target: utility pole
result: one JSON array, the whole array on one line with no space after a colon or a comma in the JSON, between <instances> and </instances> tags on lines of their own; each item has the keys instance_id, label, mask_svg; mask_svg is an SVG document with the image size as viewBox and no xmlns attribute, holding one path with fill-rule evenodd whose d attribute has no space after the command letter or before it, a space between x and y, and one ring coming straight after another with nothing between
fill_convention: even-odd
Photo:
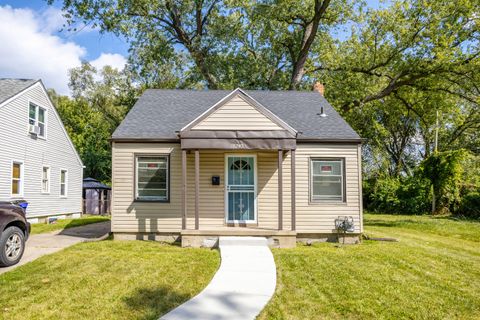
<instances>
[{"instance_id":1,"label":"utility pole","mask_svg":"<svg viewBox=\"0 0 480 320\"><path fill-rule=\"evenodd\" d=\"M439 124L439 113L437 108L436 113L436 120L435 129L434 148L434 154L436 155L438 152L438 144ZM434 214L436 210L436 198L435 189L432 183L432 214Z\"/></svg>"}]
</instances>

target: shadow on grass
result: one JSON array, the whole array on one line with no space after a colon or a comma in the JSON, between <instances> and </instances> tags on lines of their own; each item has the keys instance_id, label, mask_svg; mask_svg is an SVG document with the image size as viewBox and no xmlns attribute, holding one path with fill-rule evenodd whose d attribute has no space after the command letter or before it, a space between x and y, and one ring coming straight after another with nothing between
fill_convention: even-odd
<instances>
[{"instance_id":1,"label":"shadow on grass","mask_svg":"<svg viewBox=\"0 0 480 320\"><path fill-rule=\"evenodd\" d=\"M68 223L59 233L59 235L64 235L69 236L86 238L91 239L98 238L102 236L111 231L111 224L110 220L100 219L89 219L89 223L83 223L73 220ZM86 227L84 228L78 228L80 227Z\"/></svg>"},{"instance_id":2,"label":"shadow on grass","mask_svg":"<svg viewBox=\"0 0 480 320\"><path fill-rule=\"evenodd\" d=\"M181 294L176 292L169 287L160 287L158 288L142 288L135 291L133 295L124 298L123 301L129 309L133 310L139 316L134 319L144 320L157 319L176 307L190 299L192 296L185 294Z\"/></svg>"}]
</instances>

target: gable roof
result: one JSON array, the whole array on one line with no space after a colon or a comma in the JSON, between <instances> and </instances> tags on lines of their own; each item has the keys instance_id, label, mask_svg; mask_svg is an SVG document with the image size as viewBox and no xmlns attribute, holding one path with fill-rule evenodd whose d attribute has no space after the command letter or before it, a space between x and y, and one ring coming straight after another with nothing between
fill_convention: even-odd
<instances>
[{"instance_id":1,"label":"gable roof","mask_svg":"<svg viewBox=\"0 0 480 320\"><path fill-rule=\"evenodd\" d=\"M202 91L188 90L147 89L112 135L112 140L174 140L178 139L177 133L233 92L225 90L206 90ZM284 91L241 90L247 95L256 101L289 126L298 132L298 140L347 141L361 141L360 137L334 109L318 92ZM322 106L327 117L319 117Z\"/></svg>"},{"instance_id":2,"label":"gable roof","mask_svg":"<svg viewBox=\"0 0 480 320\"><path fill-rule=\"evenodd\" d=\"M270 125L278 129L287 131L294 135L298 132L278 117L251 97L241 89L237 88L203 113L183 128L182 128L181 132L188 130L194 130L198 128L201 123L203 123L216 114L216 113L235 99L240 99L247 104L241 107L239 109L243 109L247 106L265 120ZM235 128L227 128L231 130ZM237 106L236 110L239 110ZM224 128L219 130L225 130Z\"/></svg>"},{"instance_id":3,"label":"gable roof","mask_svg":"<svg viewBox=\"0 0 480 320\"><path fill-rule=\"evenodd\" d=\"M0 104L11 98L15 96L19 93L36 83L36 82L40 80L26 79L16 79L0 78Z\"/></svg>"}]
</instances>

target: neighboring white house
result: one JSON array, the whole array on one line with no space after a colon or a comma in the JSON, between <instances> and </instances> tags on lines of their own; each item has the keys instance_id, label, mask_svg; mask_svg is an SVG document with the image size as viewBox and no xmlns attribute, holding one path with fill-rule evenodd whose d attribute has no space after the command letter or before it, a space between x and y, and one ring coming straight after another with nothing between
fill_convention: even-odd
<instances>
[{"instance_id":1,"label":"neighboring white house","mask_svg":"<svg viewBox=\"0 0 480 320\"><path fill-rule=\"evenodd\" d=\"M56 216L60 218L79 215L82 210L82 190L83 164L70 139L54 106L49 98L45 88L40 80L12 79L0 79L0 200L6 200L25 199L29 204L27 211L27 218L32 222L38 222L49 216Z\"/></svg>"}]
</instances>

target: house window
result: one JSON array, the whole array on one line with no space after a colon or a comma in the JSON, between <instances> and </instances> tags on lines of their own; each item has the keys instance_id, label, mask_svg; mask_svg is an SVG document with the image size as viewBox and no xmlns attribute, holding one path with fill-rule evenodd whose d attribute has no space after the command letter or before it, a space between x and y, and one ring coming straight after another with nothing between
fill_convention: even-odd
<instances>
[{"instance_id":1,"label":"house window","mask_svg":"<svg viewBox=\"0 0 480 320\"><path fill-rule=\"evenodd\" d=\"M50 191L50 168L48 167L43 167L42 172L42 193L49 193Z\"/></svg>"},{"instance_id":2,"label":"house window","mask_svg":"<svg viewBox=\"0 0 480 320\"><path fill-rule=\"evenodd\" d=\"M68 179L67 174L67 170L61 170L60 175L60 196L65 197L67 196L67 185Z\"/></svg>"},{"instance_id":3,"label":"house window","mask_svg":"<svg viewBox=\"0 0 480 320\"><path fill-rule=\"evenodd\" d=\"M345 184L344 167L344 159L311 159L311 201L344 201L344 188Z\"/></svg>"},{"instance_id":4,"label":"house window","mask_svg":"<svg viewBox=\"0 0 480 320\"><path fill-rule=\"evenodd\" d=\"M23 163L21 162L17 162L13 161L12 164L11 186L11 195L14 196L19 196L23 195Z\"/></svg>"},{"instance_id":5,"label":"house window","mask_svg":"<svg viewBox=\"0 0 480 320\"><path fill-rule=\"evenodd\" d=\"M136 159L136 191L135 198L136 200L159 201L169 201L169 156L138 156Z\"/></svg>"},{"instance_id":6,"label":"house window","mask_svg":"<svg viewBox=\"0 0 480 320\"><path fill-rule=\"evenodd\" d=\"M35 126L39 128L38 135L38 136L43 137L45 137L46 129L45 122L46 124L46 109L43 108L33 103L30 103L29 108L29 124Z\"/></svg>"}]
</instances>

